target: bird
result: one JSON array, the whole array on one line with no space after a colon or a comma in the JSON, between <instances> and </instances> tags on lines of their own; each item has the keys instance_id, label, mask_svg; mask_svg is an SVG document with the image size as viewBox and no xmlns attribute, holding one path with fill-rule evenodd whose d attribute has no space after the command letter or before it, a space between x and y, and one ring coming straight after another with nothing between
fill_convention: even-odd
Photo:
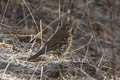
<instances>
[{"instance_id":1,"label":"bird","mask_svg":"<svg viewBox=\"0 0 120 80\"><path fill-rule=\"evenodd\" d=\"M32 56L31 55L28 59L28 61L33 62L38 62L40 59L40 55L45 54L50 54L57 55L59 59L60 57L61 59L62 54L63 54L68 51L70 50L72 43L72 39L73 33L75 29L76 26L73 25L75 25L73 19L71 15L71 11L69 9L68 14L67 18L66 18L60 22L61 24L60 28L58 28L58 29L55 33L45 44L37 53Z\"/></svg>"}]
</instances>

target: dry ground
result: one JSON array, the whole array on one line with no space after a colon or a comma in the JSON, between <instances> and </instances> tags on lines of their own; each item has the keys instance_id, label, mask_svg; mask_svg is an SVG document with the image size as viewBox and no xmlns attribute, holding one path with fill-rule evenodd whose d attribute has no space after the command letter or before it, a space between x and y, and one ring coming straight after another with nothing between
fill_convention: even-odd
<instances>
[{"instance_id":1,"label":"dry ground","mask_svg":"<svg viewBox=\"0 0 120 80\"><path fill-rule=\"evenodd\" d=\"M70 51L63 55L64 59L66 60L66 64L62 64L55 56L51 55L41 55L41 59L38 63L30 62L26 61L29 56L37 52L41 46L43 46L46 41L53 35L56 29L58 24L58 20L60 16L65 17L68 9L70 7L69 0L0 0L0 80L113 80L119 80L120 74L120 18L120 0L74 0L75 3L73 11L74 11L73 17L77 27L73 35L73 42ZM42 32L42 38L41 35L41 30Z\"/></svg>"}]
</instances>

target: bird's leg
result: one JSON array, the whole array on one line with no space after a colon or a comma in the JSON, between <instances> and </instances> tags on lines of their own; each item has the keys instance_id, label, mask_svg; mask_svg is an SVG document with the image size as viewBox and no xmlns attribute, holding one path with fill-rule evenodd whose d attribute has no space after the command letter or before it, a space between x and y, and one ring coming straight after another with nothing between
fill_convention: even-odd
<instances>
[{"instance_id":1,"label":"bird's leg","mask_svg":"<svg viewBox=\"0 0 120 80\"><path fill-rule=\"evenodd\" d=\"M64 58L60 55L57 56L60 61L62 64L66 64L66 62Z\"/></svg>"}]
</instances>

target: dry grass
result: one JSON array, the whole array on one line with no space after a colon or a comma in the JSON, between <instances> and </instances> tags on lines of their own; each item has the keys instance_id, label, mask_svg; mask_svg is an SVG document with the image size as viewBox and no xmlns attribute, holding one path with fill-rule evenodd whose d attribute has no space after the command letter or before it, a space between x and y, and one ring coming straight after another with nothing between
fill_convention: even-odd
<instances>
[{"instance_id":1,"label":"dry grass","mask_svg":"<svg viewBox=\"0 0 120 80\"><path fill-rule=\"evenodd\" d=\"M27 58L31 55L37 52L44 44L48 40L53 36L58 28L58 23L60 18L66 18L68 9L70 7L69 0L55 0L35 0L31 1L27 0L0 0L0 9L1 7L0 14L0 79L15 80L120 80L120 53L119 55L120 49L120 39L119 35L120 31L120 8L119 10L120 4L120 0L102 0L98 1L92 0L86 1L88 0L74 0L75 4L72 10L75 13L71 16L73 17L77 27L73 35L73 40L72 47L69 52L67 52L62 56L66 60L66 64L61 64L56 57L52 55L46 54L42 55L40 61L36 63L27 61Z\"/></svg>"}]
</instances>

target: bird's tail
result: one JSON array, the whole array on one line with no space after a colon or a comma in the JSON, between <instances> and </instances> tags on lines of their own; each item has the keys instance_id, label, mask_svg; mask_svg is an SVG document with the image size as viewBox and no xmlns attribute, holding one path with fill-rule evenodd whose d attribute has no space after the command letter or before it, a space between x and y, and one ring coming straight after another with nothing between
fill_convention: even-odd
<instances>
[{"instance_id":1,"label":"bird's tail","mask_svg":"<svg viewBox=\"0 0 120 80\"><path fill-rule=\"evenodd\" d=\"M43 47L40 51L30 57L29 57L27 61L34 62L38 62L40 59L40 55L45 54L45 47Z\"/></svg>"}]
</instances>

